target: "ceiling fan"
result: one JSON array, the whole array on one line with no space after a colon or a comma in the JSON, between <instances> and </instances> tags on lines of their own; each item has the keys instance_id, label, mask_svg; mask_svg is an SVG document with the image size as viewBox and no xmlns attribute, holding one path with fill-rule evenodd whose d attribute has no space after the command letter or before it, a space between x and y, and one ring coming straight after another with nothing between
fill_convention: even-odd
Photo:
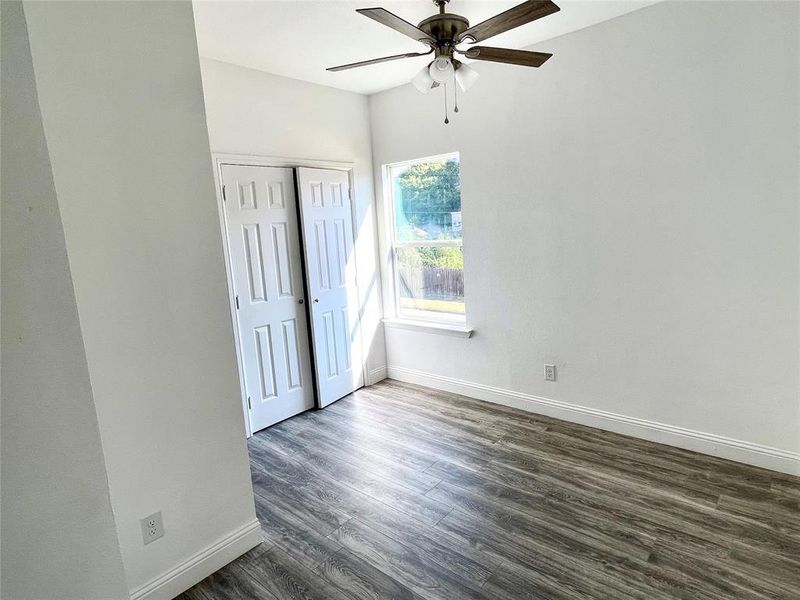
<instances>
[{"instance_id":1,"label":"ceiling fan","mask_svg":"<svg viewBox=\"0 0 800 600\"><path fill-rule=\"evenodd\" d=\"M454 80L454 99L459 87L465 92L478 78L478 73L456 58L456 53L471 59L533 67L539 67L550 58L553 54L485 46L472 46L462 49L457 46L464 43L475 44L499 34L557 12L561 9L550 0L529 0L471 27L468 20L463 16L445 12L445 6L451 0L432 0L439 9L439 13L425 19L416 26L382 8L368 8L355 11L430 47L426 52L412 52L352 63L329 68L328 71L339 71L402 59L434 54L434 60L423 68L412 80L413 85L423 94L441 85L445 85L445 123L449 123L447 112L446 83ZM459 109L455 101L455 113Z\"/></svg>"}]
</instances>

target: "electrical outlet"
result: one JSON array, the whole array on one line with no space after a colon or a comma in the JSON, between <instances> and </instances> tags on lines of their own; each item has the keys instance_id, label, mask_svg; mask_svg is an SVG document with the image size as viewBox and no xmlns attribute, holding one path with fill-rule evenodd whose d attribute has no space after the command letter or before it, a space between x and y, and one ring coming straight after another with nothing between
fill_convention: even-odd
<instances>
[{"instance_id":1,"label":"electrical outlet","mask_svg":"<svg viewBox=\"0 0 800 600\"><path fill-rule=\"evenodd\" d=\"M141 525L143 540L145 545L150 543L164 536L164 531L161 512L159 511L141 520Z\"/></svg>"},{"instance_id":2,"label":"electrical outlet","mask_svg":"<svg viewBox=\"0 0 800 600\"><path fill-rule=\"evenodd\" d=\"M544 364L544 379L547 381L557 381L556 366L551 364Z\"/></svg>"}]
</instances>

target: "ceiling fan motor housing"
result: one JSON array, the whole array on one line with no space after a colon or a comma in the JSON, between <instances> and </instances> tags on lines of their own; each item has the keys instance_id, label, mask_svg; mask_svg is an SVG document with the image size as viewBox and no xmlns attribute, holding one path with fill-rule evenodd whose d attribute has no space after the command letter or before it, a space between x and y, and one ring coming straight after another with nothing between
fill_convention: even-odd
<instances>
[{"instance_id":1,"label":"ceiling fan motor housing","mask_svg":"<svg viewBox=\"0 0 800 600\"><path fill-rule=\"evenodd\" d=\"M436 42L431 44L438 50L446 50L442 54L452 54L452 47L455 46L460 35L469 28L469 21L464 17L459 15L448 13L442 13L427 18L419 23L418 28L435 38ZM437 55L441 53L437 51Z\"/></svg>"}]
</instances>

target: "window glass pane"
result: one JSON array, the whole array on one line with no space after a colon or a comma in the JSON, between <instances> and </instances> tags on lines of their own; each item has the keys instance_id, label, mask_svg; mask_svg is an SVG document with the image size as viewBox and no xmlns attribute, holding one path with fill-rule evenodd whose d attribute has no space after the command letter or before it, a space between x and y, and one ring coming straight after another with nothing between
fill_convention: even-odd
<instances>
[{"instance_id":1,"label":"window glass pane","mask_svg":"<svg viewBox=\"0 0 800 600\"><path fill-rule=\"evenodd\" d=\"M405 246L396 249L398 307L402 316L423 316L419 312L449 313L455 315L465 315L463 275L463 249L459 246L435 247L417 247Z\"/></svg>"},{"instance_id":2,"label":"window glass pane","mask_svg":"<svg viewBox=\"0 0 800 600\"><path fill-rule=\"evenodd\" d=\"M461 202L459 162L457 156L443 160L438 160L392 167L390 171L392 182L395 213L395 240L400 241L461 240Z\"/></svg>"}]
</instances>

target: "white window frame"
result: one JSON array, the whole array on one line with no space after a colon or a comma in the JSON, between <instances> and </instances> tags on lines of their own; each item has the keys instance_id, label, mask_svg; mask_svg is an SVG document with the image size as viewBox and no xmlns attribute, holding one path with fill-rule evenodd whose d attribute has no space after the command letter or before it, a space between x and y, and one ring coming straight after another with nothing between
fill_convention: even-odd
<instances>
[{"instance_id":1,"label":"white window frame","mask_svg":"<svg viewBox=\"0 0 800 600\"><path fill-rule=\"evenodd\" d=\"M401 328L468 337L472 334L472 330L466 326L466 301L465 303L465 315L430 311L420 311L412 316L402 313L400 306L398 274L396 252L399 247L463 247L463 234L460 240L405 241L396 239L396 210L392 177L392 169L430 162L446 161L456 159L461 163L458 151L449 153L396 162L383 165L383 186L385 206L385 231L389 257L391 306L395 317L383 319L386 325Z\"/></svg>"}]
</instances>

